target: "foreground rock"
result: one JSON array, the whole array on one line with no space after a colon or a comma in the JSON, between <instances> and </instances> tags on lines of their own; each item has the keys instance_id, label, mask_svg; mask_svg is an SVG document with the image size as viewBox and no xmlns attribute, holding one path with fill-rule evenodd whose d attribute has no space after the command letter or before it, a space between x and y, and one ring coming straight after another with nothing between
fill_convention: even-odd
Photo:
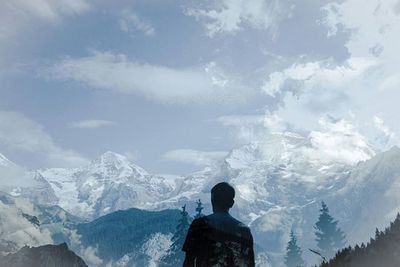
<instances>
[{"instance_id":1,"label":"foreground rock","mask_svg":"<svg viewBox=\"0 0 400 267\"><path fill-rule=\"evenodd\" d=\"M86 263L78 256L73 252L69 250L66 243L63 243L59 245L48 245L37 247L24 247L16 253L5 256L0 259L0 267L87 267Z\"/></svg>"}]
</instances>

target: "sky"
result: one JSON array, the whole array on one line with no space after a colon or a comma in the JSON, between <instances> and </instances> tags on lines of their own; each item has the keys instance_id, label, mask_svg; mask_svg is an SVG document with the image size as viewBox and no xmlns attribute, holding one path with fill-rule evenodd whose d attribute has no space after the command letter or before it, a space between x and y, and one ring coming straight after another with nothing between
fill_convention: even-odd
<instances>
[{"instance_id":1,"label":"sky","mask_svg":"<svg viewBox=\"0 0 400 267\"><path fill-rule=\"evenodd\" d=\"M329 155L340 146L341 152L334 155L352 163L366 158L360 151L367 145L379 152L399 143L400 55L400 0L295 1L291 0L133 0L129 1L47 0L0 0L0 152L16 163L27 168L68 167L81 166L108 150L125 155L134 162L153 173L183 174L201 169L226 156L232 149L268 138L268 132L296 131L304 135L320 150Z\"/></svg>"}]
</instances>

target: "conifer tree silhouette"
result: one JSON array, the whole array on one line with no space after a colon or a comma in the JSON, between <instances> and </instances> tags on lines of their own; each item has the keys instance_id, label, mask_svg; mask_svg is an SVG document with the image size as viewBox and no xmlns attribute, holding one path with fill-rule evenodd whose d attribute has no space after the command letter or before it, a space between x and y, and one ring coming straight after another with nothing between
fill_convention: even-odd
<instances>
[{"instance_id":1,"label":"conifer tree silhouette","mask_svg":"<svg viewBox=\"0 0 400 267\"><path fill-rule=\"evenodd\" d=\"M345 235L342 231L338 226L338 221L334 220L334 218L329 214L329 210L326 204L322 201L322 206L320 210L320 214L317 222L314 227L316 231L315 232L316 237L317 245L320 250L321 254L326 258L330 258L335 255L336 251L344 247L346 243L345 239Z\"/></svg>"},{"instance_id":2,"label":"conifer tree silhouette","mask_svg":"<svg viewBox=\"0 0 400 267\"><path fill-rule=\"evenodd\" d=\"M305 262L302 258L302 252L300 248L297 244L297 239L293 231L291 231L290 235L290 239L288 243L286 248L285 265L288 267L296 267L305 266Z\"/></svg>"},{"instance_id":3,"label":"conifer tree silhouette","mask_svg":"<svg viewBox=\"0 0 400 267\"><path fill-rule=\"evenodd\" d=\"M171 239L172 243L167 253L161 260L160 266L174 266L172 267L178 266L182 266L184 258L184 252L181 250L183 245L189 228L190 222L190 218L186 209L186 205L183 205L181 213L181 217L178 222L175 232Z\"/></svg>"},{"instance_id":4,"label":"conifer tree silhouette","mask_svg":"<svg viewBox=\"0 0 400 267\"><path fill-rule=\"evenodd\" d=\"M204 208L200 199L196 202L197 206L196 209L195 209L197 213L196 214L194 218L196 219L204 216L204 214L202 214L202 211Z\"/></svg>"}]
</instances>

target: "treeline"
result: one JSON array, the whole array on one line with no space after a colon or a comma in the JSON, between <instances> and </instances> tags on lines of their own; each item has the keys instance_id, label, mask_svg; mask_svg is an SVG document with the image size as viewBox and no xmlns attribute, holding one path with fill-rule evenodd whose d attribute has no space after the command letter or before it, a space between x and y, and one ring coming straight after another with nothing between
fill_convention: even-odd
<instances>
[{"instance_id":1,"label":"treeline","mask_svg":"<svg viewBox=\"0 0 400 267\"><path fill-rule=\"evenodd\" d=\"M322 203L318 220L314 226L318 249L310 251L319 255L325 261L335 255L335 252L344 247L345 247L346 243L345 235L338 226L338 221L333 218L329 213L329 209L323 201ZM160 261L160 267L181 266L184 259L184 254L181 249L183 245L186 235L192 219L186 210L186 205L182 207L181 215L171 240L172 243L167 253ZM297 238L293 230L290 234L290 239L286 247L285 265L288 267L299 267L306 266L306 262L302 259L302 251L297 242ZM197 203L196 213L194 219L205 215L202 214L203 207L200 199Z\"/></svg>"},{"instance_id":2,"label":"treeline","mask_svg":"<svg viewBox=\"0 0 400 267\"><path fill-rule=\"evenodd\" d=\"M314 226L317 245L318 249L310 249L310 252L317 254L324 261L334 256L336 251L346 246L346 239L345 235L342 231L338 226L338 221L336 220L330 215L328 207L323 201L322 203L319 216L317 221ZM306 266L306 262L302 259L302 252L301 248L297 245L297 239L295 234L292 230L290 234L290 239L287 245L286 250L286 255L284 260L287 267L299 267Z\"/></svg>"},{"instance_id":3,"label":"treeline","mask_svg":"<svg viewBox=\"0 0 400 267\"><path fill-rule=\"evenodd\" d=\"M174 233L171 239L172 244L171 245L165 256L162 257L159 264L159 267L169 267L182 266L184 259L185 255L182 249L192 218L191 218L186 210L186 204L182 208L181 215L177 225ZM201 200L200 199L196 202L197 204L196 210L195 208L196 213L194 217L195 219L204 216L202 213L203 207Z\"/></svg>"},{"instance_id":4,"label":"treeline","mask_svg":"<svg viewBox=\"0 0 400 267\"><path fill-rule=\"evenodd\" d=\"M321 264L321 267L376 267L380 266L385 267L396 267L400 266L400 215L398 214L394 222L391 222L389 227L387 227L383 232L376 229L375 238L371 238L369 242L366 244L357 245L353 248L350 246L339 251L329 262Z\"/></svg>"}]
</instances>

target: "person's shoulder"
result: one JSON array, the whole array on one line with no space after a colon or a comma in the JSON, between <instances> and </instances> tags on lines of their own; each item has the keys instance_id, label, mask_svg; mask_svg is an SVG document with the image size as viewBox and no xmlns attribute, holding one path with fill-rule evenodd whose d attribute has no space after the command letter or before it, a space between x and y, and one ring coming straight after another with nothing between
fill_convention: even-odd
<instances>
[{"instance_id":1,"label":"person's shoulder","mask_svg":"<svg viewBox=\"0 0 400 267\"><path fill-rule=\"evenodd\" d=\"M191 226L194 227L201 227L207 224L208 219L207 216L201 216L203 217L196 218L192 221Z\"/></svg>"},{"instance_id":2,"label":"person's shoulder","mask_svg":"<svg viewBox=\"0 0 400 267\"><path fill-rule=\"evenodd\" d=\"M236 225L244 235L252 236L251 235L251 231L249 226L238 220L232 217L235 220L236 224Z\"/></svg>"},{"instance_id":3,"label":"person's shoulder","mask_svg":"<svg viewBox=\"0 0 400 267\"><path fill-rule=\"evenodd\" d=\"M230 215L231 220L237 225L237 227L243 228L247 228L249 229L247 225L242 222L231 216Z\"/></svg>"}]
</instances>

